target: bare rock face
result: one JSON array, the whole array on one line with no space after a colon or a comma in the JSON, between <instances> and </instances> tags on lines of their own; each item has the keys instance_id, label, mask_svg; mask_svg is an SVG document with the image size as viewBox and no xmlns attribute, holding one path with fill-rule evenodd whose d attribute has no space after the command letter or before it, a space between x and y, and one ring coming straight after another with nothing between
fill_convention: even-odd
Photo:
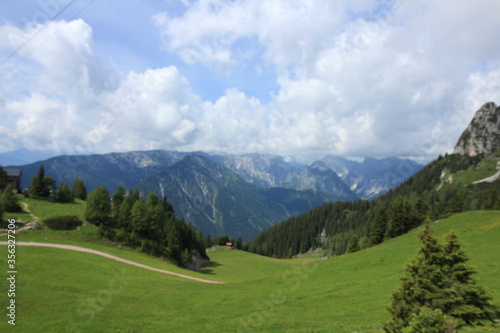
<instances>
[{"instance_id":1,"label":"bare rock face","mask_svg":"<svg viewBox=\"0 0 500 333\"><path fill-rule=\"evenodd\" d=\"M496 151L500 146L500 107L498 107L492 102L488 102L481 107L476 113L470 124L460 137L454 149L454 153L459 154L473 156L481 154L490 154Z\"/></svg>"}]
</instances>

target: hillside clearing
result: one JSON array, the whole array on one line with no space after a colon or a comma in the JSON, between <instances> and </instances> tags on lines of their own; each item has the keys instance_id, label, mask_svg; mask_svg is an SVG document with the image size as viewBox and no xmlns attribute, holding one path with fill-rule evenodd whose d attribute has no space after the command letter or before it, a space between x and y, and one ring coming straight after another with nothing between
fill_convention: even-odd
<instances>
[{"instance_id":1,"label":"hillside clearing","mask_svg":"<svg viewBox=\"0 0 500 333\"><path fill-rule=\"evenodd\" d=\"M16 245L26 246L47 247L80 252L93 254L113 260L142 268L153 271L182 278L196 281L204 283L215 284L223 284L223 282L214 281L210 280L202 279L173 272L152 267L118 257L99 251L77 246L68 245L60 244L47 243L25 242L17 242ZM7 245L7 242L0 242L0 245Z\"/></svg>"},{"instance_id":2,"label":"hillside clearing","mask_svg":"<svg viewBox=\"0 0 500 333\"><path fill-rule=\"evenodd\" d=\"M420 244L415 236L418 230L414 230L407 234L366 250L325 260L281 260L264 257L240 251L216 248L208 253L212 261L204 273L184 272L195 277L204 277L229 283L220 285L196 283L85 253L40 247L18 246L19 289L17 296L19 317L16 329L20 332L48 331L55 332L260 332L381 332L380 321L387 318L385 306L389 304L390 292L396 288L405 264L416 254ZM460 241L477 271L476 280L490 291L495 305L500 305L498 278L500 274L500 211L477 211L458 214L433 224L435 238L441 240L452 228L456 231ZM98 243L92 246L108 253L166 270L174 266L143 254ZM58 232L43 230L20 234L22 241L48 238L45 242L66 237L76 246L93 243L77 235L83 231ZM487 326L483 328L468 329L463 332L494 332L500 329ZM0 246L0 261L6 259L6 246ZM0 286L5 291L6 282L1 281ZM0 321L1 330L7 324ZM109 289L114 282L116 289Z\"/></svg>"}]
</instances>

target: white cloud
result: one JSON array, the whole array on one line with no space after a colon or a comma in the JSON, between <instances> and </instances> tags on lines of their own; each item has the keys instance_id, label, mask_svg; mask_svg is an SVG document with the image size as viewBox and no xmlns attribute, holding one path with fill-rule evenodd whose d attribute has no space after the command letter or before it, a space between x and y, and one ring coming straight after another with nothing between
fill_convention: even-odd
<instances>
[{"instance_id":1,"label":"white cloud","mask_svg":"<svg viewBox=\"0 0 500 333\"><path fill-rule=\"evenodd\" d=\"M500 22L495 16L500 10L500 3L494 0L462 1L358 1L351 3L342 1L287 0L265 1L243 0L201 0L184 2L184 12L160 12L152 18L162 37L169 59L174 55L184 62L184 66L166 65L147 70L134 72L103 61L95 52L93 27L83 20L51 22L44 28L34 25L23 28L7 25L0 26L0 55L8 55L13 49L10 36L17 36L17 46L30 39L0 70L4 84L0 89L4 102L0 104L2 123L0 134L6 146L24 145L100 151L143 149L213 150L233 152L253 151L308 155L335 154L350 156L379 156L396 155L432 157L451 149L476 110L485 102L491 100L500 103L500 56L499 41ZM212 101L202 100L200 91L194 91L189 80L206 81L206 88L212 85L211 77L196 78L192 71L200 66L206 67L216 83L255 70L253 78L259 77L259 68L271 69L275 73L264 77L277 79L269 102L263 102L236 83ZM5 134L10 127L23 131L24 135Z\"/></svg>"},{"instance_id":2,"label":"white cloud","mask_svg":"<svg viewBox=\"0 0 500 333\"><path fill-rule=\"evenodd\" d=\"M188 142L197 128L192 114L200 103L199 98L191 92L187 80L173 67L148 70L142 73L131 72L123 76L110 65L103 64L94 54L91 28L81 19L69 22L61 21L49 23L46 27L34 26L23 29L7 27L18 36L31 36L30 44L20 50L24 59L7 68L22 76L13 76L8 72L4 75L9 87L17 86L17 79L25 83L26 87L19 87L15 93L11 91L3 92L6 100L1 107L1 120L16 133L4 138L30 148L89 152L87 151L104 152L115 150L173 148Z\"/></svg>"}]
</instances>

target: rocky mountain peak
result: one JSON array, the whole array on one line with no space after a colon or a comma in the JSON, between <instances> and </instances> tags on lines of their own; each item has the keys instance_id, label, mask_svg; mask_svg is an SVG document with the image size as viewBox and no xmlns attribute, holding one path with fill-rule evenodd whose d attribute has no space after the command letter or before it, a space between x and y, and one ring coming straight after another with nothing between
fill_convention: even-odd
<instances>
[{"instance_id":1,"label":"rocky mountain peak","mask_svg":"<svg viewBox=\"0 0 500 333\"><path fill-rule=\"evenodd\" d=\"M457 143L454 149L454 153L459 154L473 156L481 154L490 154L496 151L500 146L500 107L498 107L492 102L488 102L481 107L476 113L466 130L462 134Z\"/></svg>"}]
</instances>

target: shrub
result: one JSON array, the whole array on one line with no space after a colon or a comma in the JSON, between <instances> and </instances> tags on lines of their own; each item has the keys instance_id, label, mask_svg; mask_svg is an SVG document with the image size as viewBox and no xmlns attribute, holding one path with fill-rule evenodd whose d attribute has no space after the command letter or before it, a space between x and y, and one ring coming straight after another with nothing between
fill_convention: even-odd
<instances>
[{"instance_id":1,"label":"shrub","mask_svg":"<svg viewBox=\"0 0 500 333\"><path fill-rule=\"evenodd\" d=\"M58 216L60 217L55 217L47 219L43 221L45 225L51 229L56 230L71 230L75 229L83 224L81 220L76 216Z\"/></svg>"}]
</instances>

